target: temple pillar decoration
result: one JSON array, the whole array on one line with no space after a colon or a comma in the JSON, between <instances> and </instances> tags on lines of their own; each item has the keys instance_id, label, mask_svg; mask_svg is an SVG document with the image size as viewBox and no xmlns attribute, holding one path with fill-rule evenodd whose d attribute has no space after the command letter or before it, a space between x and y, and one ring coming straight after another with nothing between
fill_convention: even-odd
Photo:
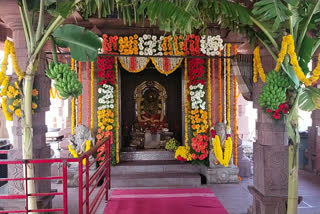
<instances>
[{"instance_id":1,"label":"temple pillar decoration","mask_svg":"<svg viewBox=\"0 0 320 214\"><path fill-rule=\"evenodd\" d=\"M256 125L257 131L257 140L253 145L253 161L254 167L253 186L249 186L249 190L253 197L253 203L249 210L249 213L256 214L266 214L273 213L277 214L286 213L286 205L288 186L288 147L285 143L288 141L284 123L279 121L277 123L261 109L257 101L262 87L263 87L263 82L259 80L254 86L253 95L253 106L258 109L258 117ZM275 63L271 56L263 53L261 57L265 72L266 71L271 71L274 67Z\"/></svg>"}]
</instances>

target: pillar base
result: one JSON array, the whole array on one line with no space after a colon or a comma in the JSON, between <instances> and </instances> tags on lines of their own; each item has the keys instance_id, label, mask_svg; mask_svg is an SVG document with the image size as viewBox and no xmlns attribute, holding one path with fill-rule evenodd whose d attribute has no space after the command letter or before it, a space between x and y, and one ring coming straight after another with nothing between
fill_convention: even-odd
<instances>
[{"instance_id":1,"label":"pillar base","mask_svg":"<svg viewBox=\"0 0 320 214\"><path fill-rule=\"evenodd\" d=\"M239 183L238 175L239 171L238 167L234 166L230 166L230 167L209 168L207 170L207 175L206 173L207 181L210 184L216 183L220 184L231 183Z\"/></svg>"}]
</instances>

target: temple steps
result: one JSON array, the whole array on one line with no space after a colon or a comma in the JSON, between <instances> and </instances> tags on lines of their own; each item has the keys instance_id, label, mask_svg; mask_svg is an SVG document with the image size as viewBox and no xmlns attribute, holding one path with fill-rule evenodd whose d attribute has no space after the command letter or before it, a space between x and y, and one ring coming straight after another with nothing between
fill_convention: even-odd
<instances>
[{"instance_id":1,"label":"temple steps","mask_svg":"<svg viewBox=\"0 0 320 214\"><path fill-rule=\"evenodd\" d=\"M201 185L200 167L175 160L173 161L166 160L158 161L151 160L145 161L138 161L121 162L116 166L111 168L111 188L138 187L147 187L184 186L192 186L192 187Z\"/></svg>"}]
</instances>

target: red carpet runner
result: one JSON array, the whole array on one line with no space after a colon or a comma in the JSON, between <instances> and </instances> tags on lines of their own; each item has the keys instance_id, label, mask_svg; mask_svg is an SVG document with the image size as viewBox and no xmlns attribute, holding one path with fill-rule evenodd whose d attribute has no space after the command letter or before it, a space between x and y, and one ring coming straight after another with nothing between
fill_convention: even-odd
<instances>
[{"instance_id":1,"label":"red carpet runner","mask_svg":"<svg viewBox=\"0 0 320 214\"><path fill-rule=\"evenodd\" d=\"M113 190L111 198L104 211L104 214L228 214L228 213L211 190L212 189L203 189L199 188L197 189L143 189Z\"/></svg>"}]
</instances>

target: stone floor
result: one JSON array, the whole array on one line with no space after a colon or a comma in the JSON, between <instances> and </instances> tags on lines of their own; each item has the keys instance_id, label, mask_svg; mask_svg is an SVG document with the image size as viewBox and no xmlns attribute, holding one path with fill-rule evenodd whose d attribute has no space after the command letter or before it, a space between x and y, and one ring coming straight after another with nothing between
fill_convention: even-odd
<instances>
[{"instance_id":1,"label":"stone floor","mask_svg":"<svg viewBox=\"0 0 320 214\"><path fill-rule=\"evenodd\" d=\"M211 188L224 206L228 210L229 214L243 214L247 213L247 208L251 205L252 201L251 195L248 191L247 186L252 184L253 181L252 178L245 178L238 184L217 184L203 185L200 187L207 188ZM305 171L299 171L299 195L303 196L303 200L299 207L299 214L320 214L320 177ZM78 194L78 188L69 188L68 193L69 203L69 214L74 214L78 213L78 200L77 202ZM61 206L62 202L62 197L56 197L53 201L53 206L57 207ZM102 214L106 203L102 202L96 214ZM52 188L60 189L62 185L52 183ZM6 186L0 187L0 194L4 194L6 191Z\"/></svg>"}]
</instances>

